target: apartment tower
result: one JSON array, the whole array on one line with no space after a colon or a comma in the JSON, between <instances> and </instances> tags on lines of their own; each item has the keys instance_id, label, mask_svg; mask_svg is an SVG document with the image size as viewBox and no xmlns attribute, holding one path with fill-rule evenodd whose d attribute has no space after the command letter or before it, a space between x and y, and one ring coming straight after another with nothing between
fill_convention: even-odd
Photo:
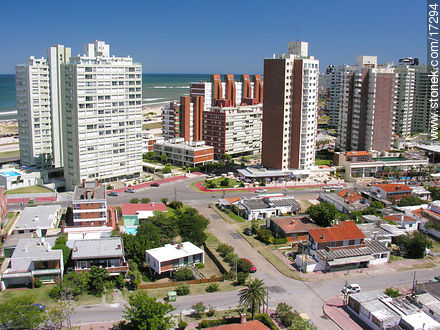
<instances>
[{"instance_id":1,"label":"apartment tower","mask_svg":"<svg viewBox=\"0 0 440 330\"><path fill-rule=\"evenodd\" d=\"M70 190L84 180L90 180L97 179L102 182L138 176L142 169L142 69L141 64L134 63L131 57L120 57L110 56L110 47L102 41L95 41L84 46L84 56L70 57L70 63L61 63L63 96L63 137L64 159L64 174L66 181L66 188Z\"/></svg>"},{"instance_id":2,"label":"apartment tower","mask_svg":"<svg viewBox=\"0 0 440 330\"><path fill-rule=\"evenodd\" d=\"M278 58L264 59L264 99L262 145L262 165L268 168L279 169L308 169L314 166L317 125L317 114L318 104L317 100L319 61L312 56L308 56L308 43L296 41L288 44L288 54L283 54Z\"/></svg>"}]
</instances>

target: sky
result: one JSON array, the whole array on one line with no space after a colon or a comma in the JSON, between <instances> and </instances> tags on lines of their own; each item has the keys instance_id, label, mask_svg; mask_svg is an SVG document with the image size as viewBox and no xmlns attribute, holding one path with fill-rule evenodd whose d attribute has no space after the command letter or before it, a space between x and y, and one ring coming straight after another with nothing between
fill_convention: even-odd
<instances>
[{"instance_id":1,"label":"sky","mask_svg":"<svg viewBox=\"0 0 440 330\"><path fill-rule=\"evenodd\" d=\"M15 67L31 55L38 57L45 56L48 47L57 43L72 47L72 55L82 54L82 45L98 39L110 44L110 53L119 56L131 55L136 62L142 62L144 73L263 73L263 59L287 52L287 42L297 40L297 17L300 12L300 40L309 42L309 54L319 59L321 72L329 65L354 64L356 55L377 55L379 63L391 62L407 56L418 57L422 63L426 63L426 0L302 0L178 0L112 1L86 0L62 1L56 0L34 1L15 0L0 2L0 73L14 73Z\"/></svg>"}]
</instances>

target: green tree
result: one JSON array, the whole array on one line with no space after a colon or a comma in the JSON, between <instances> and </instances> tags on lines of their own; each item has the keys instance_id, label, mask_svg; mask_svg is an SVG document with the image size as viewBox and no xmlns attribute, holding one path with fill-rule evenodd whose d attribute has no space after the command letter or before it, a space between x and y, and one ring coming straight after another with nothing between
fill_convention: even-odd
<instances>
[{"instance_id":1,"label":"green tree","mask_svg":"<svg viewBox=\"0 0 440 330\"><path fill-rule=\"evenodd\" d=\"M164 303L158 302L155 297L149 297L146 291L139 291L129 296L129 305L125 305L124 318L126 321L121 324L121 329L140 329L144 330L155 329L170 329L174 324L171 316L166 315L173 310L173 307L166 302Z\"/></svg>"},{"instance_id":2,"label":"green tree","mask_svg":"<svg viewBox=\"0 0 440 330\"><path fill-rule=\"evenodd\" d=\"M397 239L397 244L400 246L405 248L407 252L407 256L410 258L423 258L425 255L425 251L426 247L432 246L432 242L427 238L429 237L417 231L404 235L400 235Z\"/></svg>"},{"instance_id":3,"label":"green tree","mask_svg":"<svg viewBox=\"0 0 440 330\"><path fill-rule=\"evenodd\" d=\"M294 320L298 315L297 311L293 311L293 307L283 302L278 304L276 309L276 313L281 324L285 327L287 327L291 326Z\"/></svg>"},{"instance_id":4,"label":"green tree","mask_svg":"<svg viewBox=\"0 0 440 330\"><path fill-rule=\"evenodd\" d=\"M57 304L46 308L44 312L43 319L43 329L62 329L64 323L68 327L70 327L70 318L74 311L74 304L70 301L59 301Z\"/></svg>"},{"instance_id":5,"label":"green tree","mask_svg":"<svg viewBox=\"0 0 440 330\"><path fill-rule=\"evenodd\" d=\"M170 216L163 212L155 211L152 217L151 216L148 220L159 229L160 233L161 240L163 244L169 243L173 238L177 236L178 232L177 220L175 216Z\"/></svg>"},{"instance_id":6,"label":"green tree","mask_svg":"<svg viewBox=\"0 0 440 330\"><path fill-rule=\"evenodd\" d=\"M252 315L252 319L254 320L257 309L264 304L264 300L266 296L266 290L264 286L264 281L257 279L251 279L246 283L246 287L238 291L239 303L245 306L250 310Z\"/></svg>"},{"instance_id":7,"label":"green tree","mask_svg":"<svg viewBox=\"0 0 440 330\"><path fill-rule=\"evenodd\" d=\"M205 311L206 310L206 306L201 302L199 302L192 306L193 312L194 313L192 313L195 318L200 319Z\"/></svg>"},{"instance_id":8,"label":"green tree","mask_svg":"<svg viewBox=\"0 0 440 330\"><path fill-rule=\"evenodd\" d=\"M212 283L208 285L205 289L205 291L210 293L219 291L219 285L216 283Z\"/></svg>"},{"instance_id":9,"label":"green tree","mask_svg":"<svg viewBox=\"0 0 440 330\"><path fill-rule=\"evenodd\" d=\"M131 200L130 198L130 203L135 204L139 203L139 199L137 198L132 198Z\"/></svg>"},{"instance_id":10,"label":"green tree","mask_svg":"<svg viewBox=\"0 0 440 330\"><path fill-rule=\"evenodd\" d=\"M99 266L92 266L89 273L90 273L89 281L88 285L89 287L89 291L93 294L101 296L104 291L106 281L109 280L109 273L107 269L98 267Z\"/></svg>"},{"instance_id":11,"label":"green tree","mask_svg":"<svg viewBox=\"0 0 440 330\"><path fill-rule=\"evenodd\" d=\"M390 297L393 298L395 298L401 296L401 294L398 289L388 288L387 287L384 291L384 295L385 294Z\"/></svg>"},{"instance_id":12,"label":"green tree","mask_svg":"<svg viewBox=\"0 0 440 330\"><path fill-rule=\"evenodd\" d=\"M381 209L385 207L385 206L382 202L378 201L372 201L369 206L377 209Z\"/></svg>"},{"instance_id":13,"label":"green tree","mask_svg":"<svg viewBox=\"0 0 440 330\"><path fill-rule=\"evenodd\" d=\"M67 240L67 234L61 234L56 240L54 245L52 248L52 250L62 250L63 258L63 266L65 266L69 259L70 258L71 250L70 248L66 246Z\"/></svg>"},{"instance_id":14,"label":"green tree","mask_svg":"<svg viewBox=\"0 0 440 330\"><path fill-rule=\"evenodd\" d=\"M220 186L223 187L228 187L229 185L229 180L228 178L224 178L220 183Z\"/></svg>"},{"instance_id":15,"label":"green tree","mask_svg":"<svg viewBox=\"0 0 440 330\"><path fill-rule=\"evenodd\" d=\"M290 330L295 330L299 329L304 330L317 330L317 327L312 323L303 319L298 315L294 318L294 319L290 328Z\"/></svg>"},{"instance_id":16,"label":"green tree","mask_svg":"<svg viewBox=\"0 0 440 330\"><path fill-rule=\"evenodd\" d=\"M176 210L177 222L180 237L185 241L189 241L198 246L200 246L206 241L207 237L204 232L209 222L205 217L200 214L197 210L193 208L187 207L188 208Z\"/></svg>"},{"instance_id":17,"label":"green tree","mask_svg":"<svg viewBox=\"0 0 440 330\"><path fill-rule=\"evenodd\" d=\"M168 198L162 198L161 201L163 204L167 205L168 201Z\"/></svg>"},{"instance_id":18,"label":"green tree","mask_svg":"<svg viewBox=\"0 0 440 330\"><path fill-rule=\"evenodd\" d=\"M150 203L151 200L148 198L142 198L141 201L141 203L146 204Z\"/></svg>"},{"instance_id":19,"label":"green tree","mask_svg":"<svg viewBox=\"0 0 440 330\"><path fill-rule=\"evenodd\" d=\"M245 284L247 279L249 276L249 272L238 272L237 275L237 284L239 285L243 285Z\"/></svg>"},{"instance_id":20,"label":"green tree","mask_svg":"<svg viewBox=\"0 0 440 330\"><path fill-rule=\"evenodd\" d=\"M189 267L183 267L173 272L173 278L177 281L185 281L194 279L194 275L192 271Z\"/></svg>"},{"instance_id":21,"label":"green tree","mask_svg":"<svg viewBox=\"0 0 440 330\"><path fill-rule=\"evenodd\" d=\"M168 166L164 166L163 171L164 174L168 174L171 173L171 168Z\"/></svg>"},{"instance_id":22,"label":"green tree","mask_svg":"<svg viewBox=\"0 0 440 330\"><path fill-rule=\"evenodd\" d=\"M85 272L77 273L73 272L73 273L66 274L60 284L60 298L63 300L69 300L79 296L83 294L88 289L89 285L90 277L90 273L87 271L83 271Z\"/></svg>"},{"instance_id":23,"label":"green tree","mask_svg":"<svg viewBox=\"0 0 440 330\"><path fill-rule=\"evenodd\" d=\"M335 218L338 212L335 206L327 202L323 202L317 205L313 205L308 208L306 212L316 224L323 227L327 227L332 225Z\"/></svg>"},{"instance_id":24,"label":"green tree","mask_svg":"<svg viewBox=\"0 0 440 330\"><path fill-rule=\"evenodd\" d=\"M190 288L189 284L184 283L180 283L176 288L176 291L177 295L181 296L188 295L190 292Z\"/></svg>"},{"instance_id":25,"label":"green tree","mask_svg":"<svg viewBox=\"0 0 440 330\"><path fill-rule=\"evenodd\" d=\"M410 196L403 196L400 201L399 200L398 206L404 207L405 206L413 206L417 205L426 204L426 201L422 200L421 198Z\"/></svg>"},{"instance_id":26,"label":"green tree","mask_svg":"<svg viewBox=\"0 0 440 330\"><path fill-rule=\"evenodd\" d=\"M256 235L256 239L257 239L266 244L272 244L274 241L274 237L272 234L271 230L267 228L260 228L259 230L258 228Z\"/></svg>"},{"instance_id":27,"label":"green tree","mask_svg":"<svg viewBox=\"0 0 440 330\"><path fill-rule=\"evenodd\" d=\"M169 207L176 210L183 208L184 205L183 204L181 201L173 201L169 203Z\"/></svg>"},{"instance_id":28,"label":"green tree","mask_svg":"<svg viewBox=\"0 0 440 330\"><path fill-rule=\"evenodd\" d=\"M230 245L224 243L220 243L217 248L217 250L223 258L227 253L231 252L234 252L234 248Z\"/></svg>"},{"instance_id":29,"label":"green tree","mask_svg":"<svg viewBox=\"0 0 440 330\"><path fill-rule=\"evenodd\" d=\"M440 200L440 188L439 188L435 186L430 186L426 189L431 193L431 196L432 200Z\"/></svg>"},{"instance_id":30,"label":"green tree","mask_svg":"<svg viewBox=\"0 0 440 330\"><path fill-rule=\"evenodd\" d=\"M2 328L15 329L35 329L42 323L43 319L43 313L37 308L31 306L35 303L34 297L24 296L26 297L13 298L1 304L0 305L0 325Z\"/></svg>"},{"instance_id":31,"label":"green tree","mask_svg":"<svg viewBox=\"0 0 440 330\"><path fill-rule=\"evenodd\" d=\"M250 273L249 272L252 266L250 262L244 258L239 258L237 262L237 270L240 272Z\"/></svg>"}]
</instances>

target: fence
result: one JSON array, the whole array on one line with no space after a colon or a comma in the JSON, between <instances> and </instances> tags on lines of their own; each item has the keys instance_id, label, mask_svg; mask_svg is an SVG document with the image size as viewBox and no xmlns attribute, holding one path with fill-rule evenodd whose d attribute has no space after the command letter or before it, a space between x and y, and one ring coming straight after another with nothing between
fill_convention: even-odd
<instances>
[{"instance_id":1,"label":"fence","mask_svg":"<svg viewBox=\"0 0 440 330\"><path fill-rule=\"evenodd\" d=\"M223 280L222 277L214 277L216 278L202 279L195 280L176 282L155 283L147 284L140 284L137 289L153 289L169 287L175 287L182 283L189 284L198 284L215 282L219 282Z\"/></svg>"}]
</instances>

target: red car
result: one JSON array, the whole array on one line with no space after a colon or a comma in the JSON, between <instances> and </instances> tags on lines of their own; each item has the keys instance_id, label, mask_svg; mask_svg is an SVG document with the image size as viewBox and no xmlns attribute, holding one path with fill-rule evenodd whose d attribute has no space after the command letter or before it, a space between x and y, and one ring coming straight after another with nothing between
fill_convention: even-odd
<instances>
[{"instance_id":1,"label":"red car","mask_svg":"<svg viewBox=\"0 0 440 330\"><path fill-rule=\"evenodd\" d=\"M251 273L255 273L257 270L256 266L254 265L253 264L249 259L246 259L246 261L248 261L250 263L251 267L249 272Z\"/></svg>"}]
</instances>

